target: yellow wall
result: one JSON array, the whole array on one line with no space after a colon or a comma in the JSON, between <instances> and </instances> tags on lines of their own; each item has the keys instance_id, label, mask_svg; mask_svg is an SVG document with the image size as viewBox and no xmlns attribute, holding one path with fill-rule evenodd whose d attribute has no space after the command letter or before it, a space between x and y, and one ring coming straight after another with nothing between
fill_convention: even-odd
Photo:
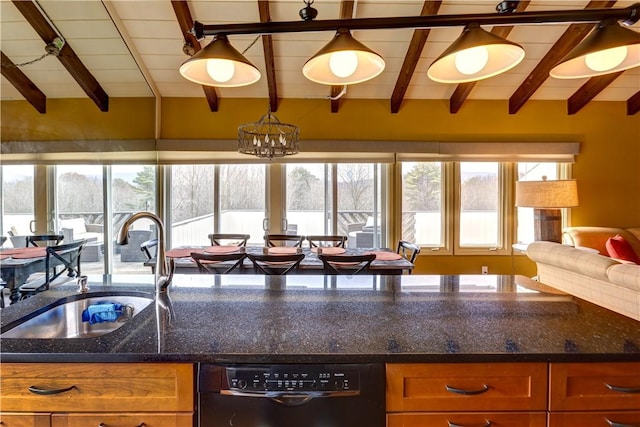
<instances>
[{"instance_id":1,"label":"yellow wall","mask_svg":"<svg viewBox=\"0 0 640 427\"><path fill-rule=\"evenodd\" d=\"M574 177L578 180L580 205L572 210L572 225L594 225L628 227L640 227L640 114L627 117L625 102L593 102L572 117L567 115L565 101L530 101L516 115L509 115L507 101L467 101L458 114L452 115L448 113L448 100L406 100L398 114L390 114L389 100L352 100L347 97L341 101L339 113L331 114L329 100L286 99L280 102L277 114L280 121L297 124L301 130L301 140L363 140L527 142L574 141L581 143L581 150L574 167ZM153 99L112 99L109 112L103 113L89 100L48 100L48 114L39 114L24 101L2 101L2 141L125 139L145 139L154 137L155 104ZM164 98L161 103L160 139L236 139L238 124L257 120L268 108L266 99L221 99L219 112L211 113L204 98ZM421 257L417 265L418 272L480 272L480 265L488 265L491 273L533 273L534 269L524 256L456 257Z\"/></svg>"}]
</instances>

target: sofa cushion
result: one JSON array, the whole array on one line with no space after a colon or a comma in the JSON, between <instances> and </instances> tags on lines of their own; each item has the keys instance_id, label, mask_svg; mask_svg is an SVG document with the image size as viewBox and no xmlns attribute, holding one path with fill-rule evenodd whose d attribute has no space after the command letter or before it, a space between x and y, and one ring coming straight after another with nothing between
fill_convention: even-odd
<instances>
[{"instance_id":1,"label":"sofa cushion","mask_svg":"<svg viewBox=\"0 0 640 427\"><path fill-rule=\"evenodd\" d=\"M621 235L617 234L616 236L612 237L607 240L605 245L608 253L610 257L621 260L626 261L632 262L636 264L640 264L640 258L635 252L633 248L629 242Z\"/></svg>"},{"instance_id":2,"label":"sofa cushion","mask_svg":"<svg viewBox=\"0 0 640 427\"><path fill-rule=\"evenodd\" d=\"M612 283L640 292L640 265L626 264L618 264L620 265L615 265L609 268L608 273L609 278Z\"/></svg>"},{"instance_id":3,"label":"sofa cushion","mask_svg":"<svg viewBox=\"0 0 640 427\"><path fill-rule=\"evenodd\" d=\"M608 257L557 243L542 241L537 241L530 244L527 248L527 256L534 261L554 266L574 272L602 280L608 280L607 269L611 266L620 263Z\"/></svg>"}]
</instances>

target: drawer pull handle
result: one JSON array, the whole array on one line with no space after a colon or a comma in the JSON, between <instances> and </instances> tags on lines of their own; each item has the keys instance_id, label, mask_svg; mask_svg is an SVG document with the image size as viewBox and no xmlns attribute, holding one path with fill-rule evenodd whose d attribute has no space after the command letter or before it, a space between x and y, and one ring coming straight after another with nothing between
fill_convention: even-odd
<instances>
[{"instance_id":1,"label":"drawer pull handle","mask_svg":"<svg viewBox=\"0 0 640 427\"><path fill-rule=\"evenodd\" d=\"M605 421L612 427L639 427L639 425L637 424L628 424L618 423L605 418Z\"/></svg>"},{"instance_id":2,"label":"drawer pull handle","mask_svg":"<svg viewBox=\"0 0 640 427\"><path fill-rule=\"evenodd\" d=\"M31 386L27 389L32 393L40 395L51 395L60 394L71 390L77 388L75 387L77 386L73 385L71 386L66 388L58 389L42 389L36 386Z\"/></svg>"},{"instance_id":3,"label":"drawer pull handle","mask_svg":"<svg viewBox=\"0 0 640 427\"><path fill-rule=\"evenodd\" d=\"M449 386L450 385L445 385L446 390L453 393L464 395L478 395L487 392L490 388L485 384L484 383L481 389L473 390L469 390L461 389Z\"/></svg>"},{"instance_id":4,"label":"drawer pull handle","mask_svg":"<svg viewBox=\"0 0 640 427\"><path fill-rule=\"evenodd\" d=\"M605 383L606 387L613 391L625 393L640 393L640 387L626 388L628 387L621 387Z\"/></svg>"},{"instance_id":5,"label":"drawer pull handle","mask_svg":"<svg viewBox=\"0 0 640 427\"><path fill-rule=\"evenodd\" d=\"M448 425L448 427L470 427L454 423L450 421L447 421ZM490 427L492 424L490 420L485 420L485 423L477 427Z\"/></svg>"}]
</instances>

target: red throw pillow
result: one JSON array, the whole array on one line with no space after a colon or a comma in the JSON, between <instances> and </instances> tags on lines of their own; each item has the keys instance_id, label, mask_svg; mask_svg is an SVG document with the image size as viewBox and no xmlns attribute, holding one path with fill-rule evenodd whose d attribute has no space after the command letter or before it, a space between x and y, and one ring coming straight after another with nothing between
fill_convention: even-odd
<instances>
[{"instance_id":1,"label":"red throw pillow","mask_svg":"<svg viewBox=\"0 0 640 427\"><path fill-rule=\"evenodd\" d=\"M629 242L623 237L619 235L617 235L606 240L605 246L610 257L613 258L640 264L640 258L635 252L633 248Z\"/></svg>"}]
</instances>

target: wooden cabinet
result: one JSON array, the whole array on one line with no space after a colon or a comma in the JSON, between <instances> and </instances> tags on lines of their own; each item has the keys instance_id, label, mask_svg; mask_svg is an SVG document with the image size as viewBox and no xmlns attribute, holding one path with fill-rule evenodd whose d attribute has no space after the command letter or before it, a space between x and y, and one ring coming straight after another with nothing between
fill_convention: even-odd
<instances>
[{"instance_id":1,"label":"wooden cabinet","mask_svg":"<svg viewBox=\"0 0 640 427\"><path fill-rule=\"evenodd\" d=\"M640 427L640 363L634 362L627 363L550 363L550 372L549 427L555 427L574 426L578 425L582 427Z\"/></svg>"},{"instance_id":2,"label":"wooden cabinet","mask_svg":"<svg viewBox=\"0 0 640 427\"><path fill-rule=\"evenodd\" d=\"M388 427L433 426L521 426L540 427L546 425L547 391L547 363L463 363L459 364L387 364L387 423Z\"/></svg>"},{"instance_id":3,"label":"wooden cabinet","mask_svg":"<svg viewBox=\"0 0 640 427\"><path fill-rule=\"evenodd\" d=\"M2 412L0 415L0 425L3 427L50 427L50 413L20 413Z\"/></svg>"},{"instance_id":4,"label":"wooden cabinet","mask_svg":"<svg viewBox=\"0 0 640 427\"><path fill-rule=\"evenodd\" d=\"M0 403L3 426L16 422L14 417L25 417L29 413L53 413L47 425L60 426L100 425L111 426L136 426L142 423L146 426L192 426L195 407L193 366L189 364L155 363L128 363L106 364L78 363L63 364L31 363L5 363L0 366ZM35 422L14 425L42 426Z\"/></svg>"}]
</instances>

